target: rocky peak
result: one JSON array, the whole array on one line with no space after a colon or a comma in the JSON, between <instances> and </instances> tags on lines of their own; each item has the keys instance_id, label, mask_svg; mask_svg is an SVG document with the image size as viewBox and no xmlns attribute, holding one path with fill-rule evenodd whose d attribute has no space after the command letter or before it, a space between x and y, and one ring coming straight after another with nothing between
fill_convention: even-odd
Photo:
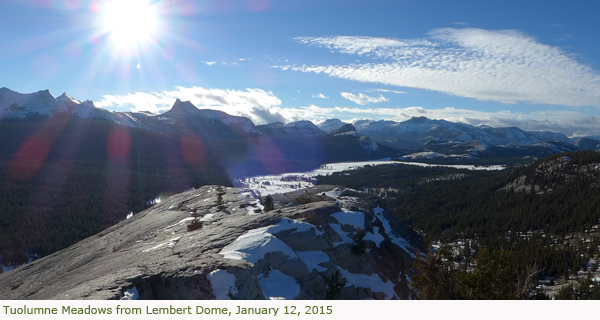
<instances>
[{"instance_id":1,"label":"rocky peak","mask_svg":"<svg viewBox=\"0 0 600 320\"><path fill-rule=\"evenodd\" d=\"M331 131L330 134L337 135L357 135L357 132L355 127L351 124L345 124L340 127L336 129Z\"/></svg>"},{"instance_id":2,"label":"rocky peak","mask_svg":"<svg viewBox=\"0 0 600 320\"><path fill-rule=\"evenodd\" d=\"M171 109L164 114L165 115L169 114L170 115L174 114L178 115L193 114L198 113L199 109L195 106L189 101L181 101L180 99L176 99L176 100Z\"/></svg>"},{"instance_id":3,"label":"rocky peak","mask_svg":"<svg viewBox=\"0 0 600 320\"><path fill-rule=\"evenodd\" d=\"M0 275L0 299L120 299L135 291L144 299L294 299L302 297L312 299L405 299L416 297L409 287L410 266L421 245L418 235L401 225L377 205L378 199L364 194L331 186L321 186L273 196L275 209L267 212L253 190L206 186L169 197L158 204L100 233L57 253Z\"/></svg>"},{"instance_id":4,"label":"rocky peak","mask_svg":"<svg viewBox=\"0 0 600 320\"><path fill-rule=\"evenodd\" d=\"M318 125L318 126L324 133L330 133L335 130L347 124L338 119L329 119Z\"/></svg>"},{"instance_id":5,"label":"rocky peak","mask_svg":"<svg viewBox=\"0 0 600 320\"><path fill-rule=\"evenodd\" d=\"M314 124L310 121L306 120L302 120L300 121L292 122L285 125L284 128L290 133L311 136L322 135L323 133L319 128L319 127Z\"/></svg>"},{"instance_id":6,"label":"rocky peak","mask_svg":"<svg viewBox=\"0 0 600 320\"><path fill-rule=\"evenodd\" d=\"M426 123L433 122L433 120L431 120L426 117L420 116L422 117L413 117L405 122L420 123Z\"/></svg>"},{"instance_id":7,"label":"rocky peak","mask_svg":"<svg viewBox=\"0 0 600 320\"><path fill-rule=\"evenodd\" d=\"M74 103L79 104L80 102L69 95L66 92L55 99L62 102Z\"/></svg>"}]
</instances>

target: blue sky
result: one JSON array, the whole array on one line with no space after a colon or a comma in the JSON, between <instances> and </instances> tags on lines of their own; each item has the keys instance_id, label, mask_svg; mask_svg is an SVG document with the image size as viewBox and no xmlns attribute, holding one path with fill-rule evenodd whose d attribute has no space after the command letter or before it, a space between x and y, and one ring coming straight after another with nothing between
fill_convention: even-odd
<instances>
[{"instance_id":1,"label":"blue sky","mask_svg":"<svg viewBox=\"0 0 600 320\"><path fill-rule=\"evenodd\" d=\"M415 116L497 126L518 126L524 129L560 131L570 136L600 134L600 57L597 13L600 8L599 1L307 1L276 0L204 1L175 0L3 0L0 6L0 85L26 94L48 88L55 97L65 92L80 100L93 100L97 106L117 111L142 110L160 112L169 108L176 98L192 101L199 108L210 108L249 117L256 123L308 119L316 122L335 117L348 121L364 118L402 120ZM135 14L128 13L127 2L134 3Z\"/></svg>"}]
</instances>

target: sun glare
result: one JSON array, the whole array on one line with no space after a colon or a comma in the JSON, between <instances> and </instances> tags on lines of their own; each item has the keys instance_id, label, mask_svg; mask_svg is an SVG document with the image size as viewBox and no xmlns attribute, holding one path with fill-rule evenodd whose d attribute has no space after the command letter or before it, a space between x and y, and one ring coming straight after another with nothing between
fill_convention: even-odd
<instances>
[{"instance_id":1,"label":"sun glare","mask_svg":"<svg viewBox=\"0 0 600 320\"><path fill-rule=\"evenodd\" d=\"M102 20L102 26L104 33L106 33L117 48L123 49L143 44L155 37L158 29L159 22L156 5L152 4L149 0L113 0L106 3L103 11Z\"/></svg>"}]
</instances>

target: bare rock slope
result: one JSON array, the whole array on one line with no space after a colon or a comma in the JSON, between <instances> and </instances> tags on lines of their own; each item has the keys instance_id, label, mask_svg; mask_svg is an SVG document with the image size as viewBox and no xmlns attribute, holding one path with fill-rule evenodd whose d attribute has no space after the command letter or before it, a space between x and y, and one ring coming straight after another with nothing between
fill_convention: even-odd
<instances>
[{"instance_id":1,"label":"bare rock slope","mask_svg":"<svg viewBox=\"0 0 600 320\"><path fill-rule=\"evenodd\" d=\"M377 205L377 199L355 191L329 186L319 186L291 193L274 196L274 209L267 212L251 190L207 186L175 195L94 236L87 238L68 248L0 275L0 299L119 299L132 296L145 299L407 299L414 296L409 287L412 261L422 245L417 234L397 222Z\"/></svg>"}]
</instances>

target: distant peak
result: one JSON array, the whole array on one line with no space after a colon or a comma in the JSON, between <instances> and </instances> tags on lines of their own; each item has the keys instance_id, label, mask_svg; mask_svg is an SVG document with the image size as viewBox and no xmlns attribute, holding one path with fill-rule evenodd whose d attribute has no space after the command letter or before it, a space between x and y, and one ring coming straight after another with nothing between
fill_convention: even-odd
<instances>
[{"instance_id":1,"label":"distant peak","mask_svg":"<svg viewBox=\"0 0 600 320\"><path fill-rule=\"evenodd\" d=\"M1 89L0 87L0 93L4 93L5 94L10 93L14 93L14 94L18 93L6 87L2 87Z\"/></svg>"},{"instance_id":2,"label":"distant peak","mask_svg":"<svg viewBox=\"0 0 600 320\"><path fill-rule=\"evenodd\" d=\"M413 117L409 120L411 121L416 122L425 122L429 120L431 120L426 117L422 116L418 117Z\"/></svg>"},{"instance_id":3,"label":"distant peak","mask_svg":"<svg viewBox=\"0 0 600 320\"><path fill-rule=\"evenodd\" d=\"M285 125L286 127L305 128L317 128L318 130L318 127L308 120L301 120L299 121L291 122Z\"/></svg>"},{"instance_id":4,"label":"distant peak","mask_svg":"<svg viewBox=\"0 0 600 320\"><path fill-rule=\"evenodd\" d=\"M171 109L165 113L195 113L199 111L200 110L189 101L181 101L180 99L176 99L176 100Z\"/></svg>"},{"instance_id":5,"label":"distant peak","mask_svg":"<svg viewBox=\"0 0 600 320\"><path fill-rule=\"evenodd\" d=\"M48 89L44 90L41 90L37 92L38 95L44 98L50 98L54 99L54 98Z\"/></svg>"},{"instance_id":6,"label":"distant peak","mask_svg":"<svg viewBox=\"0 0 600 320\"><path fill-rule=\"evenodd\" d=\"M75 99L71 96L64 92L63 94L56 98L58 100L64 102L72 102L79 103L79 101Z\"/></svg>"},{"instance_id":7,"label":"distant peak","mask_svg":"<svg viewBox=\"0 0 600 320\"><path fill-rule=\"evenodd\" d=\"M340 127L336 129L331 131L330 133L336 135L347 133L357 133L357 131L354 125L350 124L345 124Z\"/></svg>"},{"instance_id":8,"label":"distant peak","mask_svg":"<svg viewBox=\"0 0 600 320\"><path fill-rule=\"evenodd\" d=\"M174 107L184 105L191 104L191 102L189 101L183 101L178 98L177 98L173 106Z\"/></svg>"},{"instance_id":9,"label":"distant peak","mask_svg":"<svg viewBox=\"0 0 600 320\"><path fill-rule=\"evenodd\" d=\"M317 126L321 129L321 130L327 133L331 133L331 132L336 130L343 126L344 126L348 123L343 122L340 120L336 118L332 119L328 119Z\"/></svg>"}]
</instances>

